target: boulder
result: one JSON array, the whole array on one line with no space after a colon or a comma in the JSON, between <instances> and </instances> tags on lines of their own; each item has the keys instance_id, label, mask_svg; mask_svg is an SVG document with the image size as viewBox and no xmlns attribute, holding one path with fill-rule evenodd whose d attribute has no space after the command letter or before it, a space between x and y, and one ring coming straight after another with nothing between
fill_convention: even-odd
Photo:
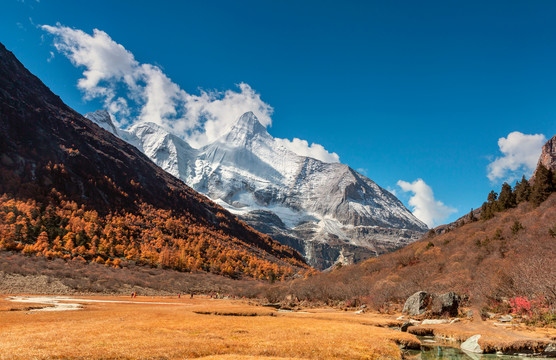
<instances>
[{"instance_id":1,"label":"boulder","mask_svg":"<svg viewBox=\"0 0 556 360\"><path fill-rule=\"evenodd\" d=\"M545 349L544 348L543 355L548 356L556 356L556 343L551 343L553 344L549 344Z\"/></svg>"},{"instance_id":2,"label":"boulder","mask_svg":"<svg viewBox=\"0 0 556 360\"><path fill-rule=\"evenodd\" d=\"M433 295L432 301L431 312L435 315L445 315L453 317L457 316L460 302L460 298L457 294L453 292L443 294L439 295Z\"/></svg>"},{"instance_id":3,"label":"boulder","mask_svg":"<svg viewBox=\"0 0 556 360\"><path fill-rule=\"evenodd\" d=\"M504 315L499 318L499 321L504 322L511 322L513 320L513 316L511 315Z\"/></svg>"},{"instance_id":4,"label":"boulder","mask_svg":"<svg viewBox=\"0 0 556 360\"><path fill-rule=\"evenodd\" d=\"M469 338L464 342L460 346L462 350L472 353L483 353L483 351L480 346L478 342L481 336L482 335L474 335Z\"/></svg>"},{"instance_id":5,"label":"boulder","mask_svg":"<svg viewBox=\"0 0 556 360\"><path fill-rule=\"evenodd\" d=\"M425 313L426 309L430 302L430 296L427 292L419 291L410 296L406 301L404 305L403 312L404 313L415 316L417 315L421 315Z\"/></svg>"}]
</instances>

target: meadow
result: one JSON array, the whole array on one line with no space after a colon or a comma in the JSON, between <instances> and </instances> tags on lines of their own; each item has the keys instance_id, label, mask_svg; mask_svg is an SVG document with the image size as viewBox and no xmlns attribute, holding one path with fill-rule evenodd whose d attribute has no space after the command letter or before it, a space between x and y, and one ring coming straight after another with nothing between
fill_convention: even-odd
<instances>
[{"instance_id":1,"label":"meadow","mask_svg":"<svg viewBox=\"0 0 556 360\"><path fill-rule=\"evenodd\" d=\"M295 311L279 310L256 301L241 299L217 299L205 295L185 296L140 296L133 298L126 296L30 296L0 295L0 359L190 359L396 359L411 358L417 354L408 349L419 349L425 340L416 335L434 335L439 344L450 338L454 347L474 334L481 334L480 345L485 351L511 353L540 352L556 339L556 329L532 327L514 323L501 325L494 320L483 321L480 317L468 319L461 316L454 324L413 325L406 333L398 329L408 318L399 319L400 313L385 314L328 307L302 308ZM71 308L77 305L80 309L68 311L52 311L60 307ZM27 302L12 302L14 298L23 299Z\"/></svg>"},{"instance_id":2,"label":"meadow","mask_svg":"<svg viewBox=\"0 0 556 360\"><path fill-rule=\"evenodd\" d=\"M330 309L311 309L301 312L283 312L243 300L212 299L206 296L186 297L156 297L93 296L86 300L121 301L112 303L98 302L90 303L82 301L83 309L71 311L36 311L30 310L42 305L30 303L23 304L0 300L0 359L152 359L213 358L248 359L254 358L277 359L399 359L403 356L399 344L416 347L420 343L414 335L393 330L385 326L397 321L374 314L358 314Z\"/></svg>"}]
</instances>

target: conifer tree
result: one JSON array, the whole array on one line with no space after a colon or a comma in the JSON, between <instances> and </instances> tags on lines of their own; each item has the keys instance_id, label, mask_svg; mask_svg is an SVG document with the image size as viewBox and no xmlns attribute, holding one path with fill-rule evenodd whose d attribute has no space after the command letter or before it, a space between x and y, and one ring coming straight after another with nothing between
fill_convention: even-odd
<instances>
[{"instance_id":1,"label":"conifer tree","mask_svg":"<svg viewBox=\"0 0 556 360\"><path fill-rule=\"evenodd\" d=\"M487 220L492 218L493 216L494 218L494 213L496 210L496 203L498 196L498 194L492 190L488 195L487 200L487 202L483 203L482 208L481 214L480 218L483 220Z\"/></svg>"},{"instance_id":2,"label":"conifer tree","mask_svg":"<svg viewBox=\"0 0 556 360\"><path fill-rule=\"evenodd\" d=\"M543 165L539 164L536 171L535 181L533 186L531 190L530 201L534 206L538 206L549 197L550 194L554 191L553 180L553 176L552 172Z\"/></svg>"},{"instance_id":3,"label":"conifer tree","mask_svg":"<svg viewBox=\"0 0 556 360\"><path fill-rule=\"evenodd\" d=\"M502 186L497 202L497 209L498 211L502 211L516 206L516 202L514 194L512 193L512 189L510 185L509 184L505 182Z\"/></svg>"},{"instance_id":4,"label":"conifer tree","mask_svg":"<svg viewBox=\"0 0 556 360\"><path fill-rule=\"evenodd\" d=\"M498 196L498 194L492 190L491 191L488 195L487 199L488 203L492 204L493 203L497 200Z\"/></svg>"},{"instance_id":5,"label":"conifer tree","mask_svg":"<svg viewBox=\"0 0 556 360\"><path fill-rule=\"evenodd\" d=\"M468 217L469 222L473 222L477 220L474 214L474 210L472 207Z\"/></svg>"},{"instance_id":6,"label":"conifer tree","mask_svg":"<svg viewBox=\"0 0 556 360\"><path fill-rule=\"evenodd\" d=\"M528 180L527 180L524 175L521 180L516 183L514 190L515 197L516 199L516 203L520 203L525 201L529 201L529 199L531 192L531 187Z\"/></svg>"}]
</instances>

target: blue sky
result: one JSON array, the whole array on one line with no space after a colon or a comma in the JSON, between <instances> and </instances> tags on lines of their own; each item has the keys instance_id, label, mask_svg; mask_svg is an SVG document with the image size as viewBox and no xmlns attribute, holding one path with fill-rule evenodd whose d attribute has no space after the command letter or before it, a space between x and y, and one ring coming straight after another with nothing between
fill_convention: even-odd
<instances>
[{"instance_id":1,"label":"blue sky","mask_svg":"<svg viewBox=\"0 0 556 360\"><path fill-rule=\"evenodd\" d=\"M544 139L526 135L541 134L550 139L556 132L556 2L540 1L422 1L241 1L171 2L167 1L91 2L36 0L5 0L0 15L0 41L70 106L83 113L104 107L103 98L84 99L85 90L76 87L85 67L74 66L53 44L60 38L39 25L68 27L92 36L94 28L103 31L114 43L121 44L138 64L151 64L187 94L198 96L201 91L239 91L236 84L247 83L260 101L272 107L270 134L278 138L307 140L337 154L342 162L362 171L381 186L394 190L400 199L423 216L431 216L431 211L445 212L448 216L435 215L435 223L450 221L481 205L490 189L498 190L502 182L528 169L532 149ZM488 165L502 157L491 170L491 180ZM434 191L433 200L426 185ZM516 172L504 171L517 166Z\"/></svg>"}]
</instances>

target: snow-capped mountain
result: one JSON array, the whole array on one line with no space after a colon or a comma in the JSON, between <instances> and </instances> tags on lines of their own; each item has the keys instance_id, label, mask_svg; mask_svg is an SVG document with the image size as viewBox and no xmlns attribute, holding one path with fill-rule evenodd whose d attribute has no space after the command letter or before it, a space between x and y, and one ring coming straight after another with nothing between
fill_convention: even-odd
<instances>
[{"instance_id":1,"label":"snow-capped mountain","mask_svg":"<svg viewBox=\"0 0 556 360\"><path fill-rule=\"evenodd\" d=\"M110 115L107 110L101 109L94 112L89 112L83 116L92 121L102 128L115 135L119 136L118 130L113 123L111 119Z\"/></svg>"},{"instance_id":2,"label":"snow-capped mountain","mask_svg":"<svg viewBox=\"0 0 556 360\"><path fill-rule=\"evenodd\" d=\"M241 116L228 132L212 143L199 149L192 148L185 141L152 123L139 123L126 130L118 130L114 133L134 145L164 169L238 216L257 229L272 236L276 239L299 250L307 259L310 264L318 268L326 268L338 261L349 263L396 249L418 239L428 227L419 220L393 195L368 178L341 163L326 163L309 157L301 156L287 149L272 137L251 111ZM113 124L109 116L102 119L87 114L88 119L101 124Z\"/></svg>"}]
</instances>

